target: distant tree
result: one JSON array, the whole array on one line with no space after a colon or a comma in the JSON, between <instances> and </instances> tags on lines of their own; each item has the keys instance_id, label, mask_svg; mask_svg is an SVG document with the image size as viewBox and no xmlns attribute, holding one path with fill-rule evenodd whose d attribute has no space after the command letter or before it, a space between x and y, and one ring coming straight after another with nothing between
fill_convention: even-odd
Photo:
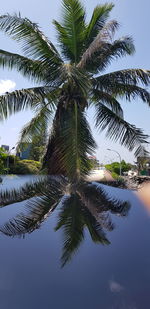
<instances>
[{"instance_id":1,"label":"distant tree","mask_svg":"<svg viewBox=\"0 0 150 309\"><path fill-rule=\"evenodd\" d=\"M105 165L106 169L110 171L111 172L113 172L119 175L120 171L120 163L118 162L113 162L113 163ZM135 166L130 163L126 163L123 159L121 162L121 165L122 173L125 172L126 172L135 167Z\"/></svg>"},{"instance_id":2,"label":"distant tree","mask_svg":"<svg viewBox=\"0 0 150 309\"><path fill-rule=\"evenodd\" d=\"M45 152L45 150L47 143L47 127L43 119L43 122L41 119L41 124L36 132L37 133L32 134L26 139L22 138L22 136L26 135L26 131L27 127L26 126L22 129L21 134L20 140L19 140L17 148L18 149L18 153L25 151L28 149L28 154L29 152L28 158L29 160L40 161L41 161L42 158ZM30 124L26 125L28 126L29 125L30 127ZM33 128L32 128L33 130L35 129Z\"/></svg>"},{"instance_id":3,"label":"distant tree","mask_svg":"<svg viewBox=\"0 0 150 309\"><path fill-rule=\"evenodd\" d=\"M46 144L46 141L43 137L39 136L35 136L37 135L33 136L31 145L29 158L30 160L41 161L42 158L44 153Z\"/></svg>"},{"instance_id":4,"label":"distant tree","mask_svg":"<svg viewBox=\"0 0 150 309\"><path fill-rule=\"evenodd\" d=\"M5 162L6 164L7 155L6 151L1 147L0 148L0 174L4 174L6 170L6 165Z\"/></svg>"}]
</instances>

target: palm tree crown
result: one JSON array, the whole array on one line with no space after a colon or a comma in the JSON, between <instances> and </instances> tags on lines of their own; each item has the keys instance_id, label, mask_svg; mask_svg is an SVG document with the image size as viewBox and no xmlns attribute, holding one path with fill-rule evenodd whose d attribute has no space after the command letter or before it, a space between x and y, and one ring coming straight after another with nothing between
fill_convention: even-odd
<instances>
[{"instance_id":1,"label":"palm tree crown","mask_svg":"<svg viewBox=\"0 0 150 309\"><path fill-rule=\"evenodd\" d=\"M95 108L96 127L101 130L105 130L108 137L119 142L131 151L135 149L136 155L143 151L143 144L147 142L147 136L143 134L142 130L124 120L123 113L119 100L123 98L130 101L139 97L146 103L150 105L150 93L141 86L148 86L150 82L150 71L141 69L128 69L104 74L104 71L111 61L120 57L133 54L135 50L132 38L127 36L119 39L113 39L115 32L119 27L116 20L109 20L109 16L114 4L98 5L94 10L90 22L86 21L85 9L79 0L63 0L63 7L61 24L54 19L53 23L57 32L58 50L42 32L37 25L29 20L18 15L6 15L0 16L0 29L15 40L22 43L24 56L0 50L0 66L16 69L22 74L37 83L37 87L13 91L0 97L0 113L2 120L12 114L30 107L35 113L35 117L22 130L19 143L30 141L34 135L39 135L47 126L50 130L47 148L42 164L48 169L48 174L65 173L71 180L78 179L88 171L88 154L92 154L96 146L86 118L86 111L92 104Z\"/></svg>"}]
</instances>

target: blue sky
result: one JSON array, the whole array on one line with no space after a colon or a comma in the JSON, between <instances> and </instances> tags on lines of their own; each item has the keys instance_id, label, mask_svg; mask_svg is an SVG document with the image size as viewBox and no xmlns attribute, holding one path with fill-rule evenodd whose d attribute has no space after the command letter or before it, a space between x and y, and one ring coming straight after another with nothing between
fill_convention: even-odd
<instances>
[{"instance_id":1,"label":"blue sky","mask_svg":"<svg viewBox=\"0 0 150 309\"><path fill-rule=\"evenodd\" d=\"M114 0L115 7L112 12L111 17L113 19L117 19L120 24L120 29L117 34L117 37L127 35L131 35L134 40L136 48L136 52L134 56L130 57L125 57L118 61L114 61L108 69L110 72L115 70L127 68L139 68L150 69L150 49L149 38L150 20L149 18L150 4L149 0L138 1L136 0ZM1 7L0 14L8 13L21 12L22 17L27 17L33 21L38 23L46 35L55 43L56 41L54 29L52 23L52 19L59 19L61 10L61 0L45 0L41 1L33 0L5 0L3 3L3 7ZM92 112L88 113L88 118L94 133L98 146L97 152L96 153L99 160L107 163L117 159L115 153L107 151L107 148L111 148L119 152L126 161L132 162L135 160L134 155L118 144L106 139L104 133L98 133L93 127ZM13 116L8 120L0 124L0 144L7 144L13 147L16 143L22 126L30 120L32 116L31 112L27 111ZM126 120L135 125L144 129L146 134L150 134L150 108L138 99L132 102L122 102L123 107ZM4 91L10 91L14 89L20 89L32 86L27 79L25 79L16 71L0 70L0 94ZM4 49L10 51L19 53L21 52L18 44L0 32L0 49ZM91 15L94 7L98 4L104 3L107 1L87 0L83 0L84 3L87 9L87 18Z\"/></svg>"}]
</instances>

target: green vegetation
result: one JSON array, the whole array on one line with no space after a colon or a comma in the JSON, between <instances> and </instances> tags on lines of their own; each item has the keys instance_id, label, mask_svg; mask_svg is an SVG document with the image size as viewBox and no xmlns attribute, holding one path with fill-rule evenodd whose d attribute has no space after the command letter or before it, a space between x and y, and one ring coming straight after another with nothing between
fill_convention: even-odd
<instances>
[{"instance_id":1,"label":"green vegetation","mask_svg":"<svg viewBox=\"0 0 150 309\"><path fill-rule=\"evenodd\" d=\"M122 177L118 176L120 175L112 171L111 174L114 179L117 180L121 178Z\"/></svg>"},{"instance_id":2,"label":"green vegetation","mask_svg":"<svg viewBox=\"0 0 150 309\"><path fill-rule=\"evenodd\" d=\"M33 135L31 140L28 141L30 142L22 142L20 141L17 148L18 152L22 151L26 151L29 147L29 154L28 159L31 160L37 161L41 161L45 150L46 142L46 132L43 127L43 132L40 133L42 134L37 134Z\"/></svg>"},{"instance_id":3,"label":"green vegetation","mask_svg":"<svg viewBox=\"0 0 150 309\"><path fill-rule=\"evenodd\" d=\"M1 118L7 118L11 115L22 110L31 109L35 114L32 120L23 128L19 143L32 142L34 136L41 136L43 132L49 132L47 149L43 161L43 168L46 168L49 174L65 174L73 181L78 180L88 172L89 167L88 156L94 153L96 146L86 116L87 109L92 105L95 110L95 124L98 130L105 130L108 137L119 142L131 151L135 149L136 155L144 151L143 145L147 142L147 137L142 130L127 122L124 118L120 100L124 99L131 101L139 97L150 106L150 93L145 89L150 83L150 71L143 69L125 69L108 73L108 66L112 61L128 55L133 55L135 50L132 38L128 36L113 40L119 25L116 20L110 20L109 15L115 5L111 3L96 6L90 19L86 21L86 11L80 0L62 0L63 7L61 22L54 20L53 24L57 33L57 42L56 46L44 35L36 23L31 22L28 18L24 18L16 14L12 15L8 14L0 16L0 30L21 44L24 55L15 54L8 51L0 50L0 66L4 68L16 69L25 77L37 83L37 87L13 91L0 97L0 108Z\"/></svg>"},{"instance_id":4,"label":"green vegetation","mask_svg":"<svg viewBox=\"0 0 150 309\"><path fill-rule=\"evenodd\" d=\"M0 173L1 175L6 173L7 171L7 158L8 156L6 152L3 148L0 147Z\"/></svg>"},{"instance_id":5,"label":"green vegetation","mask_svg":"<svg viewBox=\"0 0 150 309\"><path fill-rule=\"evenodd\" d=\"M30 153L29 158L30 160L41 161L42 158L45 150L45 146L46 144L45 142L44 146L42 142L41 144L41 137L34 137L32 140ZM43 139L42 141L43 143Z\"/></svg>"},{"instance_id":6,"label":"green vegetation","mask_svg":"<svg viewBox=\"0 0 150 309\"><path fill-rule=\"evenodd\" d=\"M4 149L0 148L0 175L8 173L11 174L38 174L40 170L41 166L41 163L37 161L31 160L21 160L16 156L12 155L8 155ZM9 162L9 166L7 169L7 162Z\"/></svg>"},{"instance_id":7,"label":"green vegetation","mask_svg":"<svg viewBox=\"0 0 150 309\"><path fill-rule=\"evenodd\" d=\"M23 174L21 175L26 174L38 174L40 170L41 166L40 162L32 160L17 160L14 165L10 165L9 173L12 174Z\"/></svg>"},{"instance_id":8,"label":"green vegetation","mask_svg":"<svg viewBox=\"0 0 150 309\"><path fill-rule=\"evenodd\" d=\"M120 163L118 162L114 162L110 164L107 164L105 165L106 169L110 171L111 172L114 179L116 179L118 176L120 172ZM129 171L130 170L135 167L135 166L129 163L126 163L123 159L121 162L121 167L122 173L125 172Z\"/></svg>"}]
</instances>

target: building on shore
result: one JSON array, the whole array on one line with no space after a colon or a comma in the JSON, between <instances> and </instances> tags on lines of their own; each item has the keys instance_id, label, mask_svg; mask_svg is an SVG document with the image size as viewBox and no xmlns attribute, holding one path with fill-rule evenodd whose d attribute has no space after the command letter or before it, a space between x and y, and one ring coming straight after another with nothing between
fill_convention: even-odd
<instances>
[{"instance_id":1,"label":"building on shore","mask_svg":"<svg viewBox=\"0 0 150 309\"><path fill-rule=\"evenodd\" d=\"M138 170L139 175L143 175L150 176L150 157L142 156L141 157L137 157L137 162L136 162Z\"/></svg>"},{"instance_id":2,"label":"building on shore","mask_svg":"<svg viewBox=\"0 0 150 309\"><path fill-rule=\"evenodd\" d=\"M26 147L18 151L17 150L16 157L17 155L20 159L21 160L28 160L30 158L31 144L28 144Z\"/></svg>"},{"instance_id":3,"label":"building on shore","mask_svg":"<svg viewBox=\"0 0 150 309\"><path fill-rule=\"evenodd\" d=\"M1 145L1 149L2 148L7 152L9 152L9 145Z\"/></svg>"}]
</instances>

